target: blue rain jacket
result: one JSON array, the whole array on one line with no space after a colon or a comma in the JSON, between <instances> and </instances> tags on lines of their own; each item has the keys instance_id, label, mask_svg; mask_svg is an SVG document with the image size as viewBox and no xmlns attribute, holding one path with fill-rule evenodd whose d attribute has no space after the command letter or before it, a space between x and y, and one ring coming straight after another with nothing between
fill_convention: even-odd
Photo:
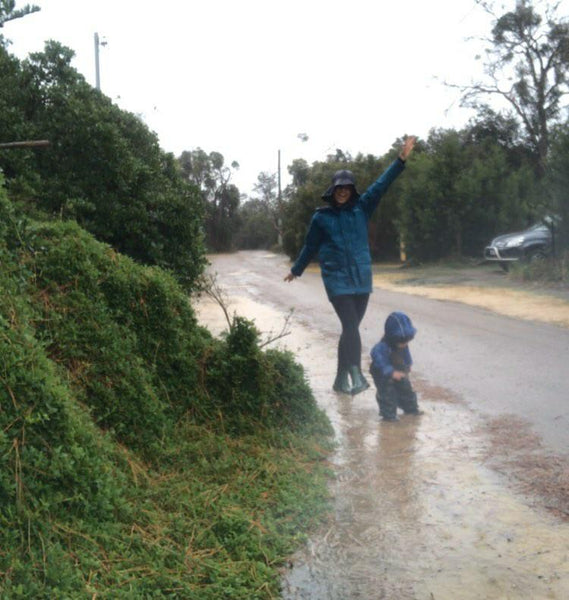
<instances>
[{"instance_id":1,"label":"blue rain jacket","mask_svg":"<svg viewBox=\"0 0 569 600\"><path fill-rule=\"evenodd\" d=\"M390 185L405 168L405 164L399 157L388 168L361 196L357 196L343 207L328 206L317 209L313 216L306 236L304 246L290 271L297 277L301 275L313 257L318 254L323 282L329 299L340 295L372 293L372 277L371 258L368 240L368 223L380 200Z\"/></svg>"},{"instance_id":2,"label":"blue rain jacket","mask_svg":"<svg viewBox=\"0 0 569 600\"><path fill-rule=\"evenodd\" d=\"M386 319L384 331L384 336L381 341L373 347L370 354L372 359L371 367L371 371L378 373L381 377L390 378L394 370L408 372L412 364L412 357L408 346L402 349L396 347L397 342L409 341L414 338L416 331L409 317L404 312L393 312Z\"/></svg>"}]
</instances>

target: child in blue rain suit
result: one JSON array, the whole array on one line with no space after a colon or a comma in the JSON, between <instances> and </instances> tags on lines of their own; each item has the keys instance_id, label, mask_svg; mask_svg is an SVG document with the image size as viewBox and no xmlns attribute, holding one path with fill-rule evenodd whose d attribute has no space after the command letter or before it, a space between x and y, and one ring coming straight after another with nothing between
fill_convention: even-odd
<instances>
[{"instance_id":1,"label":"child in blue rain suit","mask_svg":"<svg viewBox=\"0 0 569 600\"><path fill-rule=\"evenodd\" d=\"M417 397L409 379L412 362L409 343L414 337L416 333L410 318L403 312L393 312L386 319L383 338L372 348L371 353L372 362L370 370L376 387L376 397L379 407L380 416L386 421L398 421L397 409L401 408L405 414L417 415L422 413L418 408Z\"/></svg>"}]
</instances>

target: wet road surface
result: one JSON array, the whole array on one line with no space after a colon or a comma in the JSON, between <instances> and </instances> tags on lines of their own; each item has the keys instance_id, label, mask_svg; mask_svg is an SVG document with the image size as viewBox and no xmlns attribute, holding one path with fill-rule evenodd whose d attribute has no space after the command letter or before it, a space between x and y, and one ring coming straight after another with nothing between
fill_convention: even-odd
<instances>
[{"instance_id":1,"label":"wet road surface","mask_svg":"<svg viewBox=\"0 0 569 600\"><path fill-rule=\"evenodd\" d=\"M381 333L381 326L391 309L408 311L419 331L412 348L415 363L414 382L425 415L402 417L399 423L380 423L373 388L353 398L331 392L339 326L325 296L318 274L307 274L290 284L281 282L289 267L285 258L268 253L242 253L211 257L212 268L232 302L230 311L254 319L259 330L278 332L289 309L294 308L290 334L279 343L294 351L304 367L319 404L325 409L335 429L338 447L332 459L336 476L331 484L334 511L327 526L310 540L307 549L294 558L292 568L283 575L283 598L320 600L375 599L569 599L569 524L550 512L533 494L522 493L508 473L487 458L496 448L485 431L488 418L512 413L529 424L541 442L565 462L567 450L568 375L565 360L555 354L568 351L569 336L565 330L504 318L479 309L380 291L374 292L362 328L364 358ZM226 327L220 308L203 299L199 311L200 319L216 332ZM546 373L557 369L556 377L538 378L539 369ZM498 445L508 455L508 444ZM500 434L513 435L507 428Z\"/></svg>"}]
</instances>

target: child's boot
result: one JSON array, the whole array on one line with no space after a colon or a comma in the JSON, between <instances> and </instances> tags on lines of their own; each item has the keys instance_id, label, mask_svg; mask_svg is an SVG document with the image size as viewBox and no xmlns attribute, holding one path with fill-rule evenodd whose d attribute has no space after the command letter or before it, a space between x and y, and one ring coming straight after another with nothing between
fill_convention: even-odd
<instances>
[{"instance_id":1,"label":"child's boot","mask_svg":"<svg viewBox=\"0 0 569 600\"><path fill-rule=\"evenodd\" d=\"M350 366L349 371L352 381L352 385L351 392L353 396L371 387L365 378L362 373L360 367L356 366Z\"/></svg>"},{"instance_id":2,"label":"child's boot","mask_svg":"<svg viewBox=\"0 0 569 600\"><path fill-rule=\"evenodd\" d=\"M405 414L414 415L418 415L423 414L418 405L416 392L413 389L408 379L404 379L398 383L399 387L399 407L403 410Z\"/></svg>"}]
</instances>

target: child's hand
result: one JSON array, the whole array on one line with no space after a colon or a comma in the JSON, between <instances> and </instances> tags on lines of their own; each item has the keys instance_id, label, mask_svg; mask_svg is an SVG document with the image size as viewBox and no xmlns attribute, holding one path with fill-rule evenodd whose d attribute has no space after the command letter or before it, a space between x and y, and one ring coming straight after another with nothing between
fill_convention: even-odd
<instances>
[{"instance_id":1,"label":"child's hand","mask_svg":"<svg viewBox=\"0 0 569 600\"><path fill-rule=\"evenodd\" d=\"M405 372L397 371L393 371L392 375L392 379L393 379L396 381L400 381L406 377L406 373Z\"/></svg>"}]
</instances>

